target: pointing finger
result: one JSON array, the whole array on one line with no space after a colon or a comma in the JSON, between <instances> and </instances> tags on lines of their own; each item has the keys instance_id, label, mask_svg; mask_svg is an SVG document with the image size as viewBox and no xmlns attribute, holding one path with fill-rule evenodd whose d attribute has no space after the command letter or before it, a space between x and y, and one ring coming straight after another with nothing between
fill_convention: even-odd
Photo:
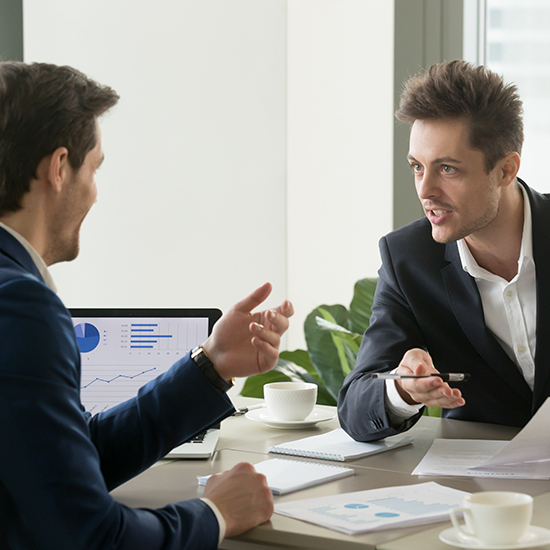
<instances>
[{"instance_id":1,"label":"pointing finger","mask_svg":"<svg viewBox=\"0 0 550 550\"><path fill-rule=\"evenodd\" d=\"M234 305L233 308L234 309L242 312L249 313L256 307L262 303L270 294L272 290L272 285L268 281L254 291L248 296Z\"/></svg>"}]
</instances>

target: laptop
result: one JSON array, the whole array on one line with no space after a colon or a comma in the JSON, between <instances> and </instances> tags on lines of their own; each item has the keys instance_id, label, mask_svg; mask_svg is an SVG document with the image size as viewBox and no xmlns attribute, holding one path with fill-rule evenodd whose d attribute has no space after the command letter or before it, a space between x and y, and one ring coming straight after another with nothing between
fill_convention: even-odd
<instances>
[{"instance_id":1,"label":"laptop","mask_svg":"<svg viewBox=\"0 0 550 550\"><path fill-rule=\"evenodd\" d=\"M169 309L99 308L77 309L72 307L71 314L82 361L81 398L83 406L93 415L106 410L136 396L140 387L169 369L171 365L195 347L203 343L211 333L213 326L223 313L218 309L209 308L201 309L173 308ZM220 432L220 425L218 424L172 450L167 458L209 458L214 453Z\"/></svg>"}]
</instances>

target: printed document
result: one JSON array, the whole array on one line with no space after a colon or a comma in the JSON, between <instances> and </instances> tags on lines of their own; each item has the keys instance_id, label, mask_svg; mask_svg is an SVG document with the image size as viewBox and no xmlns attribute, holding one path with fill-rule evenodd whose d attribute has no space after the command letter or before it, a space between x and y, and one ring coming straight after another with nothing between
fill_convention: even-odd
<instances>
[{"instance_id":1,"label":"printed document","mask_svg":"<svg viewBox=\"0 0 550 550\"><path fill-rule=\"evenodd\" d=\"M460 507L463 499L468 493L439 485L433 481L414 485L383 488L294 501L275 505L275 513L304 521L351 535L370 531L430 523L438 521L448 521L450 509Z\"/></svg>"},{"instance_id":2,"label":"printed document","mask_svg":"<svg viewBox=\"0 0 550 550\"><path fill-rule=\"evenodd\" d=\"M540 409L524 428L510 441L472 440L436 439L427 454L412 473L412 475L492 477L531 479L550 479L550 418L550 399L547 399Z\"/></svg>"}]
</instances>

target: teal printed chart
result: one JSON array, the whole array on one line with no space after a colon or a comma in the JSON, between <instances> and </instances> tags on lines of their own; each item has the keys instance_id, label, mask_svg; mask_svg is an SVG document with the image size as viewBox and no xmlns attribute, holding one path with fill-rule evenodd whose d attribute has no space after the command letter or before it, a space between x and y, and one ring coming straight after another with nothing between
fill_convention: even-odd
<instances>
[{"instance_id":1,"label":"teal printed chart","mask_svg":"<svg viewBox=\"0 0 550 550\"><path fill-rule=\"evenodd\" d=\"M289 502L275 505L275 513L291 517L349 534L357 534L369 531L445 520L449 520L449 510L460 507L463 497L468 493L441 486L433 481L415 485L385 488Z\"/></svg>"}]
</instances>

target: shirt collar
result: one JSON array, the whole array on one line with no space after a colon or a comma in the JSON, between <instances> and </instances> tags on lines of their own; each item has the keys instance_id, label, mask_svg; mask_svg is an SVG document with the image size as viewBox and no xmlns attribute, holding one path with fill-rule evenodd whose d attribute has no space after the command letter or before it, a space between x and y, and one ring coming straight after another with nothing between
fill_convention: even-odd
<instances>
[{"instance_id":1,"label":"shirt collar","mask_svg":"<svg viewBox=\"0 0 550 550\"><path fill-rule=\"evenodd\" d=\"M523 194L524 214L524 220L521 247L518 262L518 274L520 271L525 261L529 259L533 261L532 237L531 206L527 192L521 184L519 186ZM501 278L491 273L478 265L464 239L459 239L457 243L458 250L463 269L473 277L492 281L501 280Z\"/></svg>"},{"instance_id":2,"label":"shirt collar","mask_svg":"<svg viewBox=\"0 0 550 550\"><path fill-rule=\"evenodd\" d=\"M2 222L0 222L0 227L12 235L25 249L28 252L44 280L45 284L52 290L57 293L57 289L52 277L43 259L26 239L16 231Z\"/></svg>"}]
</instances>

